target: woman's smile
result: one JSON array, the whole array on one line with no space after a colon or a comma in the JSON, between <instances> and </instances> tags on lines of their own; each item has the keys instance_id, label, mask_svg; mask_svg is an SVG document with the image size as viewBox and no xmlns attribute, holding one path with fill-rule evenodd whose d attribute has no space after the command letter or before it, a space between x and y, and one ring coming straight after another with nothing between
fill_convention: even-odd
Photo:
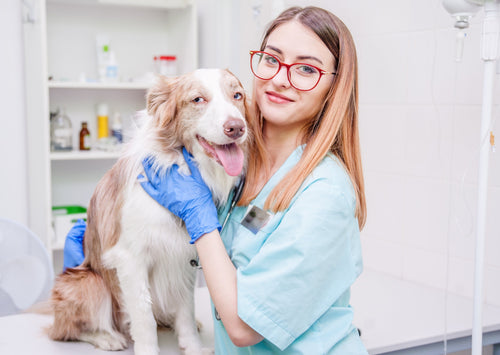
<instances>
[{"instance_id":1,"label":"woman's smile","mask_svg":"<svg viewBox=\"0 0 500 355\"><path fill-rule=\"evenodd\" d=\"M273 91L266 91L266 95L269 101L279 104L284 104L292 102L294 102L294 100L293 100L288 97Z\"/></svg>"}]
</instances>

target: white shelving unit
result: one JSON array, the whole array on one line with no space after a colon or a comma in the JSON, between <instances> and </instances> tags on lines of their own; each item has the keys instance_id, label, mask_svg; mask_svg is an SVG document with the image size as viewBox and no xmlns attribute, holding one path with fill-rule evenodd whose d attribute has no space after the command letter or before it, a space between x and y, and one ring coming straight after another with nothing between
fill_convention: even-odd
<instances>
[{"instance_id":1,"label":"white shelving unit","mask_svg":"<svg viewBox=\"0 0 500 355\"><path fill-rule=\"evenodd\" d=\"M118 158L120 152L78 151L80 123L86 121L92 136L96 134L96 104L106 102L110 108L109 123L111 127L114 112L120 112L125 133L132 123L132 115L145 107L145 94L151 83L144 81L145 74L154 71L153 60L154 55L175 55L177 59L177 72L181 74L196 69L198 65L198 31L196 6L194 0L31 0L25 10L25 16L34 20L24 24L26 85L29 180L29 226L42 240L50 251L57 249L52 230L52 206L63 205L80 205L86 207L97 182ZM50 128L49 115L58 108L64 108L72 122L74 151L69 152L50 152ZM97 70L96 37L100 34L106 34L110 39L110 47L116 54L119 70L120 81L109 83L98 82Z\"/></svg>"}]
</instances>

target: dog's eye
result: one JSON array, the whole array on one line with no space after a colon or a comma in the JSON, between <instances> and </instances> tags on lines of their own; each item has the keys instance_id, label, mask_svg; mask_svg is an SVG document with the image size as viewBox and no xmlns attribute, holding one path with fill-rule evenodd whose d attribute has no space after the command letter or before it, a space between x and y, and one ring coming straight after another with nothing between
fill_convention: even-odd
<instances>
[{"instance_id":1,"label":"dog's eye","mask_svg":"<svg viewBox=\"0 0 500 355\"><path fill-rule=\"evenodd\" d=\"M201 103L205 102L205 99L202 97L197 97L191 101L195 102L193 103Z\"/></svg>"},{"instance_id":2,"label":"dog's eye","mask_svg":"<svg viewBox=\"0 0 500 355\"><path fill-rule=\"evenodd\" d=\"M241 100L243 97L242 93L238 92L234 94L233 98L236 100Z\"/></svg>"}]
</instances>

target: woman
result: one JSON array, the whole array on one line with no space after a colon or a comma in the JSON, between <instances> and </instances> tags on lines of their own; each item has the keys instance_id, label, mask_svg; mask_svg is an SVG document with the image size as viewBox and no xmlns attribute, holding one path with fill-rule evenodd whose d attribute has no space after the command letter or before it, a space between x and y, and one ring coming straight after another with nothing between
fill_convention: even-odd
<instances>
[{"instance_id":1,"label":"woman","mask_svg":"<svg viewBox=\"0 0 500 355\"><path fill-rule=\"evenodd\" d=\"M353 312L349 305L350 286L360 274L362 267L359 231L366 219L366 212L358 133L357 61L354 43L346 26L334 15L322 9L313 7L300 8L295 7L284 11L270 26L265 34L260 51L251 51L251 69L255 76L253 96L253 113L248 120L254 134L244 188L237 206L230 213L226 224L221 231L218 217L223 221L230 210L228 205L218 216L209 191L188 154L183 152L193 175L185 176L175 172L166 177L157 177L146 162L144 168L149 181L141 183L146 191L161 204L183 219L196 247L214 307L215 354L367 354L352 323ZM194 200L187 199L169 187L174 183L183 185L178 191L198 189L201 194ZM194 233L190 225L203 232Z\"/></svg>"}]
</instances>

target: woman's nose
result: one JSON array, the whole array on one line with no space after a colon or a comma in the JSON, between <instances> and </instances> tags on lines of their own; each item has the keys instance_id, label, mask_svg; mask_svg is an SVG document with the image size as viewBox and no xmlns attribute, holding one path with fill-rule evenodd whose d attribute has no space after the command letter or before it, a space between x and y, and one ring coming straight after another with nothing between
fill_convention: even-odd
<instances>
[{"instance_id":1,"label":"woman's nose","mask_svg":"<svg viewBox=\"0 0 500 355\"><path fill-rule=\"evenodd\" d=\"M290 83L288 79L288 68L284 66L282 66L278 72L273 78L272 80L277 86L288 87L290 86Z\"/></svg>"}]
</instances>

